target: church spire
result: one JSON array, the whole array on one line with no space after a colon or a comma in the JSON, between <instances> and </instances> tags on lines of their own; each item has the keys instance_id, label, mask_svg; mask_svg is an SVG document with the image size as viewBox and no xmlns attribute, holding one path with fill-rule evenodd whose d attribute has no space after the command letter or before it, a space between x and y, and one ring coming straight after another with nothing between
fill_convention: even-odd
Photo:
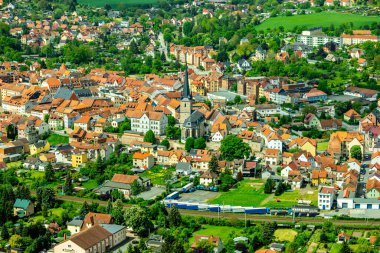
<instances>
[{"instance_id":1,"label":"church spire","mask_svg":"<svg viewBox=\"0 0 380 253\"><path fill-rule=\"evenodd\" d=\"M188 68L187 63L185 67L184 77L184 81L183 90L182 99L186 98L191 99L192 99L188 78Z\"/></svg>"}]
</instances>

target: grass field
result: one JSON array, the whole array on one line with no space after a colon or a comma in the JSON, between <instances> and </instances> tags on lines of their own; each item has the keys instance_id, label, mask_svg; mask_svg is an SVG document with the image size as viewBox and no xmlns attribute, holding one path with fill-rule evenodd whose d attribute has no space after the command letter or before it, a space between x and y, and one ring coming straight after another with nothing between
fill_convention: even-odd
<instances>
[{"instance_id":1,"label":"grass field","mask_svg":"<svg viewBox=\"0 0 380 253\"><path fill-rule=\"evenodd\" d=\"M142 177L150 178L153 185L164 185L166 184L165 179L166 179L170 178L173 173L173 170L171 169L166 169L159 166L156 166L140 174L141 178Z\"/></svg>"},{"instance_id":2,"label":"grass field","mask_svg":"<svg viewBox=\"0 0 380 253\"><path fill-rule=\"evenodd\" d=\"M295 26L308 28L317 27L326 27L332 24L336 27L340 25L340 24L352 22L355 28L357 28L363 25L370 24L373 22L378 22L378 17L372 16L363 16L355 14L350 14L331 12L322 12L320 13L315 13L307 15L285 16L270 18L265 21L256 28L259 30L265 30L269 28L273 29L282 26L287 30L293 29Z\"/></svg>"},{"instance_id":3,"label":"grass field","mask_svg":"<svg viewBox=\"0 0 380 253\"><path fill-rule=\"evenodd\" d=\"M194 241L194 239L196 235L209 236L216 236L220 237L223 243L224 243L228 240L229 236L232 232L235 232L235 236L239 236L241 231L242 231L242 228L230 227L223 226L203 225L201 229L193 233L193 235L190 239L190 246Z\"/></svg>"},{"instance_id":4,"label":"grass field","mask_svg":"<svg viewBox=\"0 0 380 253\"><path fill-rule=\"evenodd\" d=\"M264 184L261 180L244 180L238 183L240 184L236 189L232 189L227 192L222 192L220 196L216 198L209 201L209 203L214 204L234 205L237 206L251 206L255 207L260 205L261 202L269 196L269 194L264 194L263 188Z\"/></svg>"},{"instance_id":5,"label":"grass field","mask_svg":"<svg viewBox=\"0 0 380 253\"><path fill-rule=\"evenodd\" d=\"M78 3L88 5L99 7L103 7L107 4L111 5L112 6L116 6L120 5L127 6L141 5L148 4L155 4L159 1L157 0L78 0Z\"/></svg>"},{"instance_id":6,"label":"grass field","mask_svg":"<svg viewBox=\"0 0 380 253\"><path fill-rule=\"evenodd\" d=\"M98 186L98 182L97 184L96 180L90 180L88 181L83 183L82 186L83 187L87 189L92 189Z\"/></svg>"},{"instance_id":7,"label":"grass field","mask_svg":"<svg viewBox=\"0 0 380 253\"><path fill-rule=\"evenodd\" d=\"M274 234L276 241L284 242L283 241L293 242L296 236L297 236L297 232L291 229L277 229Z\"/></svg>"},{"instance_id":8,"label":"grass field","mask_svg":"<svg viewBox=\"0 0 380 253\"><path fill-rule=\"evenodd\" d=\"M265 205L267 207L279 207L277 208L286 207L292 207L292 206L297 204L298 200L309 200L314 205L316 205L318 200L318 192L314 189L313 194L309 194L306 192L300 190L296 190L292 192L285 192L280 196L274 196L272 200L268 201Z\"/></svg>"},{"instance_id":9,"label":"grass field","mask_svg":"<svg viewBox=\"0 0 380 253\"><path fill-rule=\"evenodd\" d=\"M67 136L63 136L58 134L54 134L54 133L50 135L47 140L48 140L49 144L53 146L59 144L65 144L69 143L69 137Z\"/></svg>"},{"instance_id":10,"label":"grass field","mask_svg":"<svg viewBox=\"0 0 380 253\"><path fill-rule=\"evenodd\" d=\"M328 147L328 141L324 141L326 142L318 142L317 145L317 151L320 152L326 151Z\"/></svg>"}]
</instances>

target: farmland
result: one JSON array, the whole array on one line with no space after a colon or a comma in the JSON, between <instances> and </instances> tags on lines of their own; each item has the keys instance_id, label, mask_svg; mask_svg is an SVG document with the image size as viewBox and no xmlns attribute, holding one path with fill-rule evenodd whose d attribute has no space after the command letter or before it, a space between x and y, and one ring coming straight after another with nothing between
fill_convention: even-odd
<instances>
[{"instance_id":1,"label":"farmland","mask_svg":"<svg viewBox=\"0 0 380 253\"><path fill-rule=\"evenodd\" d=\"M355 14L350 14L331 12L321 12L307 15L285 16L270 18L265 21L256 28L259 30L263 30L277 28L283 26L287 30L292 29L297 26L300 27L310 28L315 27L327 27L331 25L338 26L342 24L352 22L355 28L364 25L369 25L374 22L378 22L378 17L372 16L363 16Z\"/></svg>"},{"instance_id":2,"label":"farmland","mask_svg":"<svg viewBox=\"0 0 380 253\"><path fill-rule=\"evenodd\" d=\"M156 4L157 2L157 0L78 0L78 3L86 5L89 5L97 7L103 7L107 4L111 5L112 6L120 6L118 5L125 6L130 6L145 5L149 5Z\"/></svg>"}]
</instances>

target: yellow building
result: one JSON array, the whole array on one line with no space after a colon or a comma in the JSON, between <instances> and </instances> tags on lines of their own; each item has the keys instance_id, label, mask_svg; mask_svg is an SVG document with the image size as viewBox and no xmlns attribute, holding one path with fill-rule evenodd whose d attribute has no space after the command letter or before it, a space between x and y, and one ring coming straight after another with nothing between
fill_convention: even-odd
<instances>
[{"instance_id":1,"label":"yellow building","mask_svg":"<svg viewBox=\"0 0 380 253\"><path fill-rule=\"evenodd\" d=\"M292 149L297 148L310 153L311 155L315 156L317 151L317 144L316 140L305 137L298 137L290 142L288 145L289 149Z\"/></svg>"},{"instance_id":2,"label":"yellow building","mask_svg":"<svg viewBox=\"0 0 380 253\"><path fill-rule=\"evenodd\" d=\"M72 167L76 168L82 165L83 164L84 164L88 161L87 154L83 152L84 153L78 153L72 154Z\"/></svg>"},{"instance_id":3,"label":"yellow building","mask_svg":"<svg viewBox=\"0 0 380 253\"><path fill-rule=\"evenodd\" d=\"M33 155L39 154L43 152L48 152L50 150L50 146L49 142L48 142L44 140L40 140L36 143L32 144L29 146L30 150L30 154Z\"/></svg>"}]
</instances>

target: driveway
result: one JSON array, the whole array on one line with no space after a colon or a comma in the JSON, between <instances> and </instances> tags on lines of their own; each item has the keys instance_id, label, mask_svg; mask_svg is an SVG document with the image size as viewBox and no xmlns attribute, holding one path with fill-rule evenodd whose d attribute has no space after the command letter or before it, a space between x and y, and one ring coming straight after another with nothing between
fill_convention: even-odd
<instances>
[{"instance_id":1,"label":"driveway","mask_svg":"<svg viewBox=\"0 0 380 253\"><path fill-rule=\"evenodd\" d=\"M153 199L157 196L161 195L164 191L165 193L165 187L161 187L155 186L148 191L143 192L138 195L137 194L137 198L143 198L144 200L148 200Z\"/></svg>"}]
</instances>

